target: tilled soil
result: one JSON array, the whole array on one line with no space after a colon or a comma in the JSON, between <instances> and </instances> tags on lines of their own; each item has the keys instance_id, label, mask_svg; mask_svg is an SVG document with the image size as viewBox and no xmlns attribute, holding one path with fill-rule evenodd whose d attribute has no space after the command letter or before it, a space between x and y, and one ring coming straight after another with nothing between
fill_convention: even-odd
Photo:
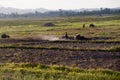
<instances>
[{"instance_id":1,"label":"tilled soil","mask_svg":"<svg viewBox=\"0 0 120 80\"><path fill-rule=\"evenodd\" d=\"M114 70L120 70L120 52L114 52L98 51L78 51L62 50L52 50L36 49L0 49L0 63L7 63L11 62L20 63L24 62L37 63L48 64L52 65L54 64L61 65L65 65L74 67L87 68L85 69L91 68L95 68L93 69L100 68L106 68Z\"/></svg>"},{"instance_id":2,"label":"tilled soil","mask_svg":"<svg viewBox=\"0 0 120 80\"><path fill-rule=\"evenodd\" d=\"M21 63L25 62L28 63L39 63L53 65L65 65L73 67L78 67L87 69L90 68L95 68L93 69L101 68L105 68L115 70L119 70L120 72L120 52L112 51L113 52L107 51L89 51L91 50L84 51L86 50L82 51L74 50L74 51L67 49L69 50L62 50L56 49L58 50L52 49L24 49L15 48L17 49L11 48L1 48L0 51L0 63L10 63L8 62ZM67 48L80 48L86 49L86 48L90 49L92 48L97 49L108 48L116 46L119 46L120 44L119 42L108 43L102 42L98 43L94 42L59 42L45 41L29 39L28 40L22 39L1 39L0 41L0 45L10 45L8 44L15 46L24 46L28 47L29 46L33 47L37 46L46 47L50 47Z\"/></svg>"}]
</instances>

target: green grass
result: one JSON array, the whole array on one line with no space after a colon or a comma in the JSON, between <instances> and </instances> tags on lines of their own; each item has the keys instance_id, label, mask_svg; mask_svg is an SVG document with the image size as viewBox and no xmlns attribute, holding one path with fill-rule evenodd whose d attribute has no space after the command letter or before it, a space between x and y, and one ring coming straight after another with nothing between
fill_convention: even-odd
<instances>
[{"instance_id":1,"label":"green grass","mask_svg":"<svg viewBox=\"0 0 120 80\"><path fill-rule=\"evenodd\" d=\"M116 71L114 71L106 69L98 69L96 70L92 69L84 70L86 69L75 68L64 66L49 65L39 64L22 63L16 64L18 63L9 63L5 64L0 64L0 79L3 80L119 80L120 78L120 72Z\"/></svg>"},{"instance_id":2,"label":"green grass","mask_svg":"<svg viewBox=\"0 0 120 80\"><path fill-rule=\"evenodd\" d=\"M20 46L6 45L2 45L1 47L0 45L0 49L36 49L49 50L64 50L77 51L110 51L108 52L116 51L120 51L120 46L113 46L109 48L98 48L100 49L96 48L63 48L52 46L48 47L38 46L31 47L33 46Z\"/></svg>"},{"instance_id":3,"label":"green grass","mask_svg":"<svg viewBox=\"0 0 120 80\"><path fill-rule=\"evenodd\" d=\"M120 40L119 34L120 30L120 16L100 16L102 17L96 16L91 16L87 17L78 17L62 18L45 19L14 19L8 20L10 19L0 20L0 34L5 33L9 34L10 36L14 38L15 37L32 37L36 35L36 37L38 37L37 35L52 35L61 36L66 32L68 32L70 36L73 36L79 33L80 34L87 37L102 36L107 37L111 37L117 39L115 40ZM52 22L56 24L56 26L54 27L44 27L43 24L47 22ZM96 28L89 28L89 24L91 24L92 23L96 25ZM86 28L84 30L82 27L83 24L86 24ZM117 38L115 37L118 36Z\"/></svg>"}]
</instances>

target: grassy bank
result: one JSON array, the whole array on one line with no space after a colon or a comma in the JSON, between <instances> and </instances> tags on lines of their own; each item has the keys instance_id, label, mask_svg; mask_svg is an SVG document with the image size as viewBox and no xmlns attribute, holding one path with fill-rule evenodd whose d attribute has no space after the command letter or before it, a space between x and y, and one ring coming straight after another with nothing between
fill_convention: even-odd
<instances>
[{"instance_id":1,"label":"grassy bank","mask_svg":"<svg viewBox=\"0 0 120 80\"><path fill-rule=\"evenodd\" d=\"M109 48L103 48L99 49L93 48L63 48L52 46L48 47L38 46L35 47L34 45L34 47L30 46L14 46L10 45L12 46L6 45L2 45L1 47L0 45L0 49L36 49L49 50L64 50L77 51L110 51L108 52L115 51L120 51L120 46L113 46Z\"/></svg>"},{"instance_id":2,"label":"grassy bank","mask_svg":"<svg viewBox=\"0 0 120 80\"><path fill-rule=\"evenodd\" d=\"M3 80L120 80L120 72L116 71L114 71L106 69L99 69L95 70L89 69L88 70L77 68L73 68L65 66L60 66L52 65L54 66L50 65L51 66L41 64L37 64L23 63L16 64L14 63L7 63L9 64L5 63L7 64L0 64L0 79Z\"/></svg>"}]
</instances>

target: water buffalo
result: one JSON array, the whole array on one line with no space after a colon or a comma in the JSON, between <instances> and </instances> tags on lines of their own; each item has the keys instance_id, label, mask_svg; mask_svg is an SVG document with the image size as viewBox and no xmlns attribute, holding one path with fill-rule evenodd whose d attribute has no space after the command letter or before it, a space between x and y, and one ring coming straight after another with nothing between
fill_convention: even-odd
<instances>
[{"instance_id":1,"label":"water buffalo","mask_svg":"<svg viewBox=\"0 0 120 80\"><path fill-rule=\"evenodd\" d=\"M1 37L2 38L10 38L10 36L6 34L2 34Z\"/></svg>"},{"instance_id":2,"label":"water buffalo","mask_svg":"<svg viewBox=\"0 0 120 80\"><path fill-rule=\"evenodd\" d=\"M95 25L94 24L90 24L89 27L95 27Z\"/></svg>"},{"instance_id":3,"label":"water buffalo","mask_svg":"<svg viewBox=\"0 0 120 80\"><path fill-rule=\"evenodd\" d=\"M85 36L81 36L80 34L77 34L75 37L76 40L88 40L90 39L83 37Z\"/></svg>"},{"instance_id":4,"label":"water buffalo","mask_svg":"<svg viewBox=\"0 0 120 80\"><path fill-rule=\"evenodd\" d=\"M54 26L56 25L51 22L47 22L49 23L45 23L44 26Z\"/></svg>"}]
</instances>

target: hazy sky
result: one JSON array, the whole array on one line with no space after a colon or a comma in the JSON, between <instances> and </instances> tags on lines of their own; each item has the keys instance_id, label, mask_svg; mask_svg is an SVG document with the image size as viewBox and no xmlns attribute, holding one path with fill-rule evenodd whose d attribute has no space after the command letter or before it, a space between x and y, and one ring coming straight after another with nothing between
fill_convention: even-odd
<instances>
[{"instance_id":1,"label":"hazy sky","mask_svg":"<svg viewBox=\"0 0 120 80\"><path fill-rule=\"evenodd\" d=\"M120 7L120 0L0 0L0 6L7 7L11 7L25 9L30 9L39 8L54 9L73 9L88 8L102 8L100 7L105 8L105 7L109 8Z\"/></svg>"}]
</instances>

